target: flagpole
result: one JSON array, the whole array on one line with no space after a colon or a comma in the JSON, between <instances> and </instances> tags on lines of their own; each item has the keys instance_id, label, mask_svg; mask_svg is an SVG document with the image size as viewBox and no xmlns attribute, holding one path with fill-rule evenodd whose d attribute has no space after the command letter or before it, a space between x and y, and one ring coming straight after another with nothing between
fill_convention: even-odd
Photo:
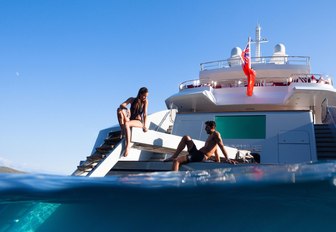
<instances>
[{"instance_id":1,"label":"flagpole","mask_svg":"<svg viewBox=\"0 0 336 232\"><path fill-rule=\"evenodd\" d=\"M250 61L249 63L249 67L251 70L251 64L252 58L251 60L252 55L251 57L252 52L251 45L251 38L249 35L248 40L249 51L250 49L249 54Z\"/></svg>"}]
</instances>

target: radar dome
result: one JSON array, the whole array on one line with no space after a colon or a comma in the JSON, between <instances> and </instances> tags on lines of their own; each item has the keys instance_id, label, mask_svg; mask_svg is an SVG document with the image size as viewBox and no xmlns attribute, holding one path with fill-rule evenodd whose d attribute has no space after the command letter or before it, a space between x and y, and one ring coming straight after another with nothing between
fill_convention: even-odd
<instances>
[{"instance_id":1,"label":"radar dome","mask_svg":"<svg viewBox=\"0 0 336 232\"><path fill-rule=\"evenodd\" d=\"M273 55L270 61L270 63L280 64L284 64L287 63L287 55L285 50L285 46L282 44L280 43L276 45L275 44L274 51Z\"/></svg>"},{"instance_id":2,"label":"radar dome","mask_svg":"<svg viewBox=\"0 0 336 232\"><path fill-rule=\"evenodd\" d=\"M283 44L279 43L280 44L275 45L274 49L274 53L277 53L286 54L285 50L285 46Z\"/></svg>"},{"instance_id":3,"label":"radar dome","mask_svg":"<svg viewBox=\"0 0 336 232\"><path fill-rule=\"evenodd\" d=\"M231 57L233 57L240 56L242 52L242 49L238 47L234 47L231 51Z\"/></svg>"},{"instance_id":4,"label":"radar dome","mask_svg":"<svg viewBox=\"0 0 336 232\"><path fill-rule=\"evenodd\" d=\"M231 51L231 56L228 60L228 63L230 67L232 66L241 65L241 57L242 49L238 47L234 47Z\"/></svg>"}]
</instances>

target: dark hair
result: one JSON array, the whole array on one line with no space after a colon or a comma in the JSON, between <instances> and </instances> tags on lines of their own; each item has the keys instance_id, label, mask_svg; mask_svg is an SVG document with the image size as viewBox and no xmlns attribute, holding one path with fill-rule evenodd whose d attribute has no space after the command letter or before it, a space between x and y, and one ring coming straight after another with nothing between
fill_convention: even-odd
<instances>
[{"instance_id":1,"label":"dark hair","mask_svg":"<svg viewBox=\"0 0 336 232\"><path fill-rule=\"evenodd\" d=\"M205 125L210 127L211 128L216 128L216 124L215 121L207 121L206 120Z\"/></svg>"},{"instance_id":2,"label":"dark hair","mask_svg":"<svg viewBox=\"0 0 336 232\"><path fill-rule=\"evenodd\" d=\"M137 96L137 98L140 98L141 95L147 93L148 93L148 89L145 87L143 87L139 89Z\"/></svg>"},{"instance_id":3,"label":"dark hair","mask_svg":"<svg viewBox=\"0 0 336 232\"><path fill-rule=\"evenodd\" d=\"M133 114L132 112L143 112L143 104L141 100L141 95L146 94L144 93L148 93L148 89L145 87L143 87L139 89L137 96L134 100L131 106L131 110L131 114Z\"/></svg>"}]
</instances>

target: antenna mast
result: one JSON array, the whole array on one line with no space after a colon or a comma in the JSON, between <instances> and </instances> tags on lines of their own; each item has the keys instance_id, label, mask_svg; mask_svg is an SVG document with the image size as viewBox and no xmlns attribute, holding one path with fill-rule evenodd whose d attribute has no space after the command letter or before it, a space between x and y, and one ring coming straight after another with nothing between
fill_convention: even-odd
<instances>
[{"instance_id":1,"label":"antenna mast","mask_svg":"<svg viewBox=\"0 0 336 232\"><path fill-rule=\"evenodd\" d=\"M256 61L260 61L261 53L260 44L263 43L267 42L269 41L265 38L261 38L261 28L259 24L258 24L256 28L255 35L255 40L252 40L253 43L255 43L256 47L255 53Z\"/></svg>"}]
</instances>

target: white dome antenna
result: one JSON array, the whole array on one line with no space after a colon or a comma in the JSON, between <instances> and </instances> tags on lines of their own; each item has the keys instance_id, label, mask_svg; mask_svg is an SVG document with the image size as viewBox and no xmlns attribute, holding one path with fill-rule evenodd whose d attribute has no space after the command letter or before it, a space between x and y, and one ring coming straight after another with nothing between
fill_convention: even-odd
<instances>
[{"instance_id":1,"label":"white dome antenna","mask_svg":"<svg viewBox=\"0 0 336 232\"><path fill-rule=\"evenodd\" d=\"M234 47L231 51L231 55L229 59L228 58L228 63L230 67L234 66L241 65L241 59L242 49L239 47Z\"/></svg>"},{"instance_id":2,"label":"white dome antenna","mask_svg":"<svg viewBox=\"0 0 336 232\"><path fill-rule=\"evenodd\" d=\"M237 57L238 56L239 58L240 54L241 56L242 50L240 47L236 47L232 49L231 52L231 57Z\"/></svg>"},{"instance_id":3,"label":"white dome antenna","mask_svg":"<svg viewBox=\"0 0 336 232\"><path fill-rule=\"evenodd\" d=\"M276 45L275 45L274 49L274 53L279 53L283 55L286 55L286 50L284 45L280 43Z\"/></svg>"}]
</instances>

